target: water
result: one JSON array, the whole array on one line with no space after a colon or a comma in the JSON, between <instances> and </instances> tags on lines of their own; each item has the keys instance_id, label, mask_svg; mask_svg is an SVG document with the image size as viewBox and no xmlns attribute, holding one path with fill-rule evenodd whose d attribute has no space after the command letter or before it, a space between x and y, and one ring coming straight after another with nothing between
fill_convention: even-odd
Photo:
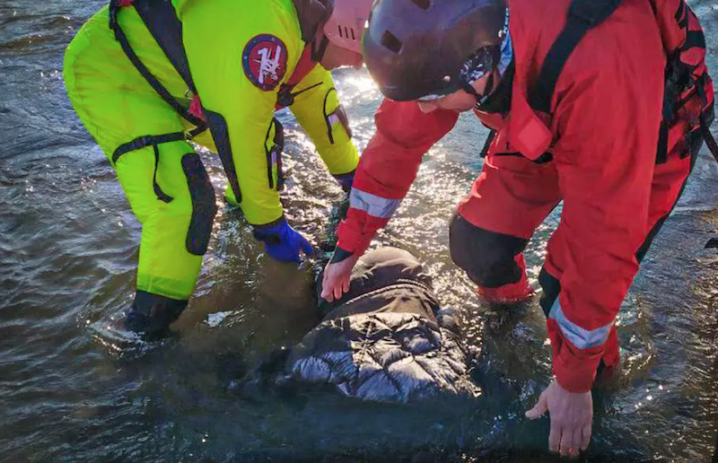
<instances>
[{"instance_id":1,"label":"water","mask_svg":"<svg viewBox=\"0 0 718 463\"><path fill-rule=\"evenodd\" d=\"M482 351L474 370L484 395L472 404L409 407L357 403L320 391L302 391L292 396L261 395L251 400L235 396L227 386L271 350L295 343L317 320L312 284L315 270L310 262L297 269L273 263L262 254L240 214L222 206L194 299L175 327L178 335L161 343L119 351L120 343L106 328L131 299L140 230L105 158L76 118L66 98L61 79L62 52L76 30L103 2L94 0L1 1L0 12L0 254L0 462L133 461L202 462L327 461L556 461L545 451L549 421L527 422L522 415L549 381L550 363L543 318L536 303L511 313L491 312L477 302L471 283L449 262L447 222L459 198L468 190L481 165L477 154L486 134L471 115L463 116L454 132L430 152L407 200L377 242L405 247L426 262L442 303L463 308L467 312L469 341ZM716 375L718 320L718 254L701 249L709 234L718 228L718 172L704 152L684 199L655 244L624 306L619 329L624 351L624 367L617 385L595 396L596 416L589 461L709 461L718 424ZM292 222L319 246L324 241L326 218L342 193L322 167L309 142L288 114L282 116L289 129L287 209ZM359 146L364 146L373 132L372 115L380 97L365 73L341 71L335 74L342 98L349 110ZM707 30L710 53L718 49L718 1L693 2ZM538 232L526 256L535 279L549 233L558 221L553 215ZM215 157L203 154L215 186L223 189L222 171ZM709 64L718 76L714 53Z\"/></svg>"}]
</instances>

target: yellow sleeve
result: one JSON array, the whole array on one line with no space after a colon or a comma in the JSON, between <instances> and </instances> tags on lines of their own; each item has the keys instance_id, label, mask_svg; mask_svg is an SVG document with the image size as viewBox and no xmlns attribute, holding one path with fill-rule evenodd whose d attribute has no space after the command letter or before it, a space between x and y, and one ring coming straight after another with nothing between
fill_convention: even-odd
<instances>
[{"instance_id":1,"label":"yellow sleeve","mask_svg":"<svg viewBox=\"0 0 718 463\"><path fill-rule=\"evenodd\" d=\"M292 93L296 94L294 102L290 108L302 127L314 143L320 156L331 174L335 175L348 173L354 171L358 164L359 156L348 132L348 121L344 109L341 105L333 81L331 73L318 64L295 88Z\"/></svg>"},{"instance_id":2,"label":"yellow sleeve","mask_svg":"<svg viewBox=\"0 0 718 463\"><path fill-rule=\"evenodd\" d=\"M194 7L183 10L184 41L192 74L214 142L228 178L228 200L239 204L250 224L257 225L268 224L282 217L283 213L276 184L272 179L276 170L265 142L273 134L272 122L278 89L291 75L303 48L299 26L291 2L282 0L268 0L260 2L238 2L234 0L220 0L209 2L196 2Z\"/></svg>"}]
</instances>

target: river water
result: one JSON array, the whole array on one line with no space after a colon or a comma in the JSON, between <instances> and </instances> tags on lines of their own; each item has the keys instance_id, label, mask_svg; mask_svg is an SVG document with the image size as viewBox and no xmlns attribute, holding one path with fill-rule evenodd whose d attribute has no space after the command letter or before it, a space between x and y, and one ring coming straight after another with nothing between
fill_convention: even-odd
<instances>
[{"instance_id":1,"label":"river water","mask_svg":"<svg viewBox=\"0 0 718 463\"><path fill-rule=\"evenodd\" d=\"M471 115L462 116L456 130L429 153L411 193L375 245L394 245L410 250L427 264L441 302L465 310L469 340L480 352L473 374L484 393L474 403L398 406L357 403L323 391L298 391L290 396L267 393L250 398L237 395L230 386L257 361L281 346L292 346L318 319L312 284L316 268L311 261L298 268L276 264L262 254L241 214L222 205L194 299L175 327L176 335L165 342L128 347L108 327L131 299L140 231L107 160L76 118L65 94L61 74L63 50L84 21L104 2L95 0L0 1L0 391L0 462L132 461L195 462L556 461L546 450L548 419L528 423L522 416L551 378L543 315L536 303L511 311L492 311L480 304L469 281L449 262L447 222L458 200L469 188L482 165L478 154L486 133ZM718 169L704 151L684 197L652 249L626 301L618 323L624 361L620 379L607 390L596 393L594 437L587 461L710 461L718 424L718 284L718 254L702 247L718 226ZM327 219L342 194L316 157L311 144L288 113L280 115L289 130L287 208L291 222L321 247L326 238ZM372 116L380 98L366 72L336 71L340 95L350 114L358 145L363 148L373 133ZM712 70L718 75L718 1L692 2L706 29ZM548 235L559 219L554 214L537 233L526 255L532 277L537 275ZM216 187L225 187L221 168L214 155L202 153Z\"/></svg>"}]
</instances>

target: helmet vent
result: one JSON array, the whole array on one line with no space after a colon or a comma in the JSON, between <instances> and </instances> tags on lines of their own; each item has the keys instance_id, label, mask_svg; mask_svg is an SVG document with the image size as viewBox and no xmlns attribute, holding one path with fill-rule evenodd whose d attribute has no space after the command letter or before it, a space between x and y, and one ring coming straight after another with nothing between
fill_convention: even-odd
<instances>
[{"instance_id":1,"label":"helmet vent","mask_svg":"<svg viewBox=\"0 0 718 463\"><path fill-rule=\"evenodd\" d=\"M413 3L424 10L428 10L430 8L431 4L431 0L412 0Z\"/></svg>"},{"instance_id":2,"label":"helmet vent","mask_svg":"<svg viewBox=\"0 0 718 463\"><path fill-rule=\"evenodd\" d=\"M383 33L381 40L381 44L388 49L394 53L398 54L401 50L403 43L388 30Z\"/></svg>"}]
</instances>

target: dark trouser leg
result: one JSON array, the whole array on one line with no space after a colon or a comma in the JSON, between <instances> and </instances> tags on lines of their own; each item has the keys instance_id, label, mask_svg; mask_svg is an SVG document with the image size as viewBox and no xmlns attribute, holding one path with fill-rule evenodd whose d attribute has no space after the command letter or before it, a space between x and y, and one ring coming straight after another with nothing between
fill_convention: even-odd
<instances>
[{"instance_id":1,"label":"dark trouser leg","mask_svg":"<svg viewBox=\"0 0 718 463\"><path fill-rule=\"evenodd\" d=\"M450 222L450 250L452 259L456 265L465 270L470 279L479 285L479 294L490 302L507 302L525 299L532 293L528 284L522 252L526 247L528 240L508 235L492 232L473 225L457 213Z\"/></svg>"},{"instance_id":2,"label":"dark trouser leg","mask_svg":"<svg viewBox=\"0 0 718 463\"><path fill-rule=\"evenodd\" d=\"M461 202L450 227L451 252L453 260L468 273L470 278L479 285L478 292L487 302L508 302L523 299L531 293L526 276L522 252L534 231L561 200L558 184L558 176L553 163L538 164L519 156L495 155L489 154L485 159L482 173L473 184L471 191Z\"/></svg>"},{"instance_id":3,"label":"dark trouser leg","mask_svg":"<svg viewBox=\"0 0 718 463\"><path fill-rule=\"evenodd\" d=\"M172 322L177 320L188 304L188 300L178 300L138 290L132 304L125 312L125 327L129 330L141 334L152 336L160 335L166 331Z\"/></svg>"}]
</instances>

